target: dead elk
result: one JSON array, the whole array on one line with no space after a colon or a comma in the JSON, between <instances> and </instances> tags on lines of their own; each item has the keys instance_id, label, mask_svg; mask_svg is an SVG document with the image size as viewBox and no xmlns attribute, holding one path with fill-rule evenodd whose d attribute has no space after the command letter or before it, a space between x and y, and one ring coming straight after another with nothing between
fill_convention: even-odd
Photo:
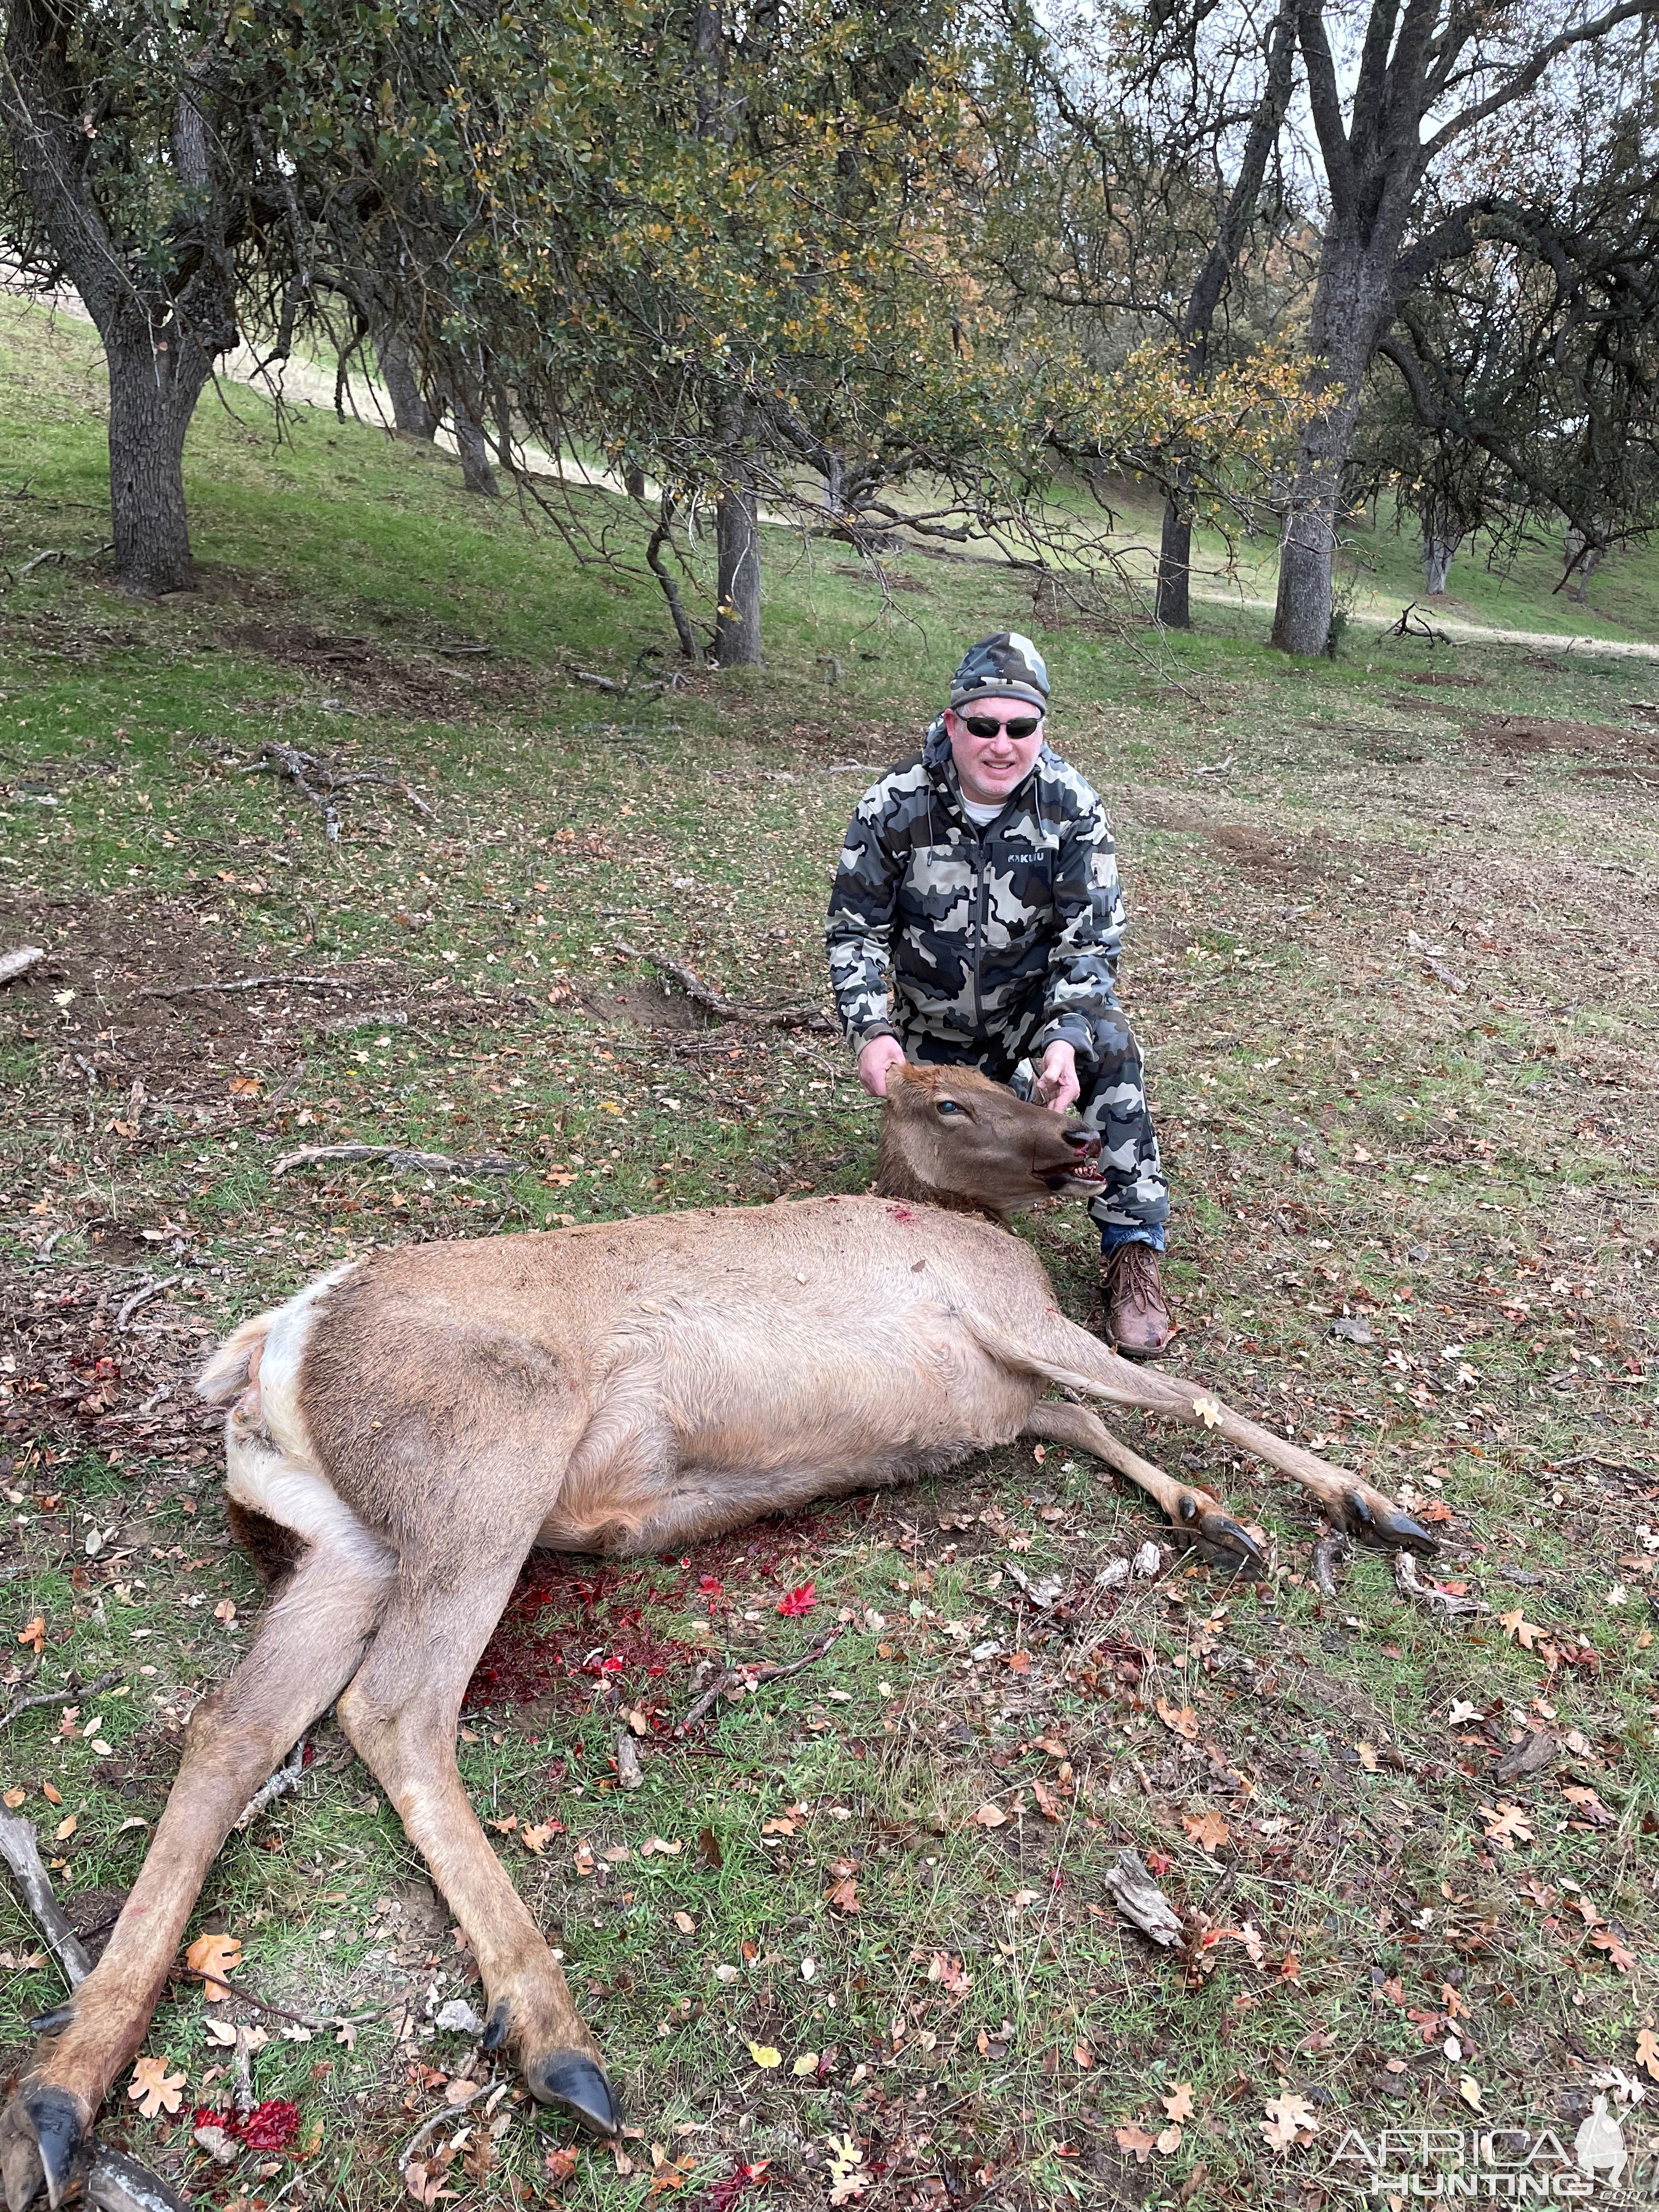
<instances>
[{"instance_id":1,"label":"dead elk","mask_svg":"<svg viewBox=\"0 0 1659 2212\"><path fill-rule=\"evenodd\" d=\"M45 2190L53 2207L81 2181L99 2104L139 2046L208 1867L257 1786L330 1704L426 1859L477 1957L488 1997L487 2047L510 2047L532 2094L606 2135L621 2121L598 2051L554 1959L475 1817L454 1762L455 1730L465 1688L532 1547L617 1555L677 1550L767 1513L939 1470L1024 1436L1095 1454L1147 1491L1181 1531L1242 1562L1256 1548L1214 1497L1128 1451L1088 1406L1046 1398L1049 1389L1201 1426L1299 1482L1334 1525L1382 1546L1432 1551L1431 1534L1370 1486L1236 1414L1190 1382L1124 1361L1059 1311L1047 1273L1006 1217L1054 1194L1088 1194L1101 1187L1092 1137L970 1072L905 1067L891 1076L873 1194L623 1220L558 1232L381 1251L335 1271L232 1334L202 1376L203 1395L225 1407L231 1525L266 1571L273 1593L246 1660L191 1718L180 1771L136 1885L100 1962L52 2027L0 2121L0 2167L12 2212Z\"/></svg>"}]
</instances>

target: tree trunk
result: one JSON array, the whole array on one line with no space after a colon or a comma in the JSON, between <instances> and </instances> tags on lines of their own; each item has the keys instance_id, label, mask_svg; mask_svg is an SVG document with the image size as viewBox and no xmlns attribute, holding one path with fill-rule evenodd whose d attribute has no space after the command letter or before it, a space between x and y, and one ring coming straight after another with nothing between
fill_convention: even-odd
<instances>
[{"instance_id":1,"label":"tree trunk","mask_svg":"<svg viewBox=\"0 0 1659 2212\"><path fill-rule=\"evenodd\" d=\"M1430 596L1442 595L1447 589L1450 563L1461 542L1461 534L1452 532L1448 526L1437 527L1431 523L1425 526L1423 542L1423 556L1425 590Z\"/></svg>"},{"instance_id":2,"label":"tree trunk","mask_svg":"<svg viewBox=\"0 0 1659 2212\"><path fill-rule=\"evenodd\" d=\"M396 434L415 441L430 442L434 439L439 417L421 391L407 339L400 331L387 328L380 337L378 354L382 380L392 403Z\"/></svg>"},{"instance_id":3,"label":"tree trunk","mask_svg":"<svg viewBox=\"0 0 1659 2212\"><path fill-rule=\"evenodd\" d=\"M1155 617L1160 626L1186 630L1191 628L1189 595L1192 523L1182 513L1174 494L1165 499L1157 577Z\"/></svg>"},{"instance_id":4,"label":"tree trunk","mask_svg":"<svg viewBox=\"0 0 1659 2212\"><path fill-rule=\"evenodd\" d=\"M1394 241L1384 241L1385 257L1331 231L1325 243L1310 325L1310 348L1316 362L1308 395L1323 408L1302 431L1281 537L1278 592L1271 642L1277 648L1304 658L1324 654L1329 641L1333 602L1333 565L1338 538L1344 476L1356 425L1364 375L1395 310L1389 283Z\"/></svg>"},{"instance_id":5,"label":"tree trunk","mask_svg":"<svg viewBox=\"0 0 1659 2212\"><path fill-rule=\"evenodd\" d=\"M757 493L740 463L717 505L718 598L715 655L720 667L761 663L760 548Z\"/></svg>"},{"instance_id":6,"label":"tree trunk","mask_svg":"<svg viewBox=\"0 0 1659 2212\"><path fill-rule=\"evenodd\" d=\"M453 406L455 438L462 465L464 486L468 492L484 497L496 497L499 489L490 461L489 447L483 426L471 408L457 397Z\"/></svg>"},{"instance_id":7,"label":"tree trunk","mask_svg":"<svg viewBox=\"0 0 1659 2212\"><path fill-rule=\"evenodd\" d=\"M185 437L207 373L207 362L189 339L180 340L175 323L172 344L182 347L183 361L154 347L147 331L106 340L110 396L108 434L114 568L118 580L129 590L149 597L189 587L194 578L181 463Z\"/></svg>"}]
</instances>

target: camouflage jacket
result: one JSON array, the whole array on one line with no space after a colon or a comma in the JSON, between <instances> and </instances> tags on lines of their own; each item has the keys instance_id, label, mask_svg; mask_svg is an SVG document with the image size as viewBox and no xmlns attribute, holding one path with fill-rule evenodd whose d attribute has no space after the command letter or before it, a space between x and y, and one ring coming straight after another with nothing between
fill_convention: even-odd
<instances>
[{"instance_id":1,"label":"camouflage jacket","mask_svg":"<svg viewBox=\"0 0 1659 2212\"><path fill-rule=\"evenodd\" d=\"M929 730L921 753L894 768L864 795L850 823L832 896L825 942L840 1016L855 1053L879 1036L926 1036L948 1048L998 1046L1012 1056L1040 1053L1058 1038L1070 1042L1087 1063L1097 1018L1115 1006L1115 982L1126 917L1110 830L1103 805L1086 781L1045 745L1030 775L982 832L964 811L943 718Z\"/></svg>"}]
</instances>

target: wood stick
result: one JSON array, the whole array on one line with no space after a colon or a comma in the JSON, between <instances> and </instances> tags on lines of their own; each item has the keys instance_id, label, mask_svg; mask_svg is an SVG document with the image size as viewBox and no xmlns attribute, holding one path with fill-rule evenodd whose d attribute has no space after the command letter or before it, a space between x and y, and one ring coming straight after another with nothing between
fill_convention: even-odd
<instances>
[{"instance_id":1,"label":"wood stick","mask_svg":"<svg viewBox=\"0 0 1659 2212\"><path fill-rule=\"evenodd\" d=\"M427 1174L449 1173L475 1176L503 1176L526 1171L523 1164L500 1155L453 1156L400 1147L351 1143L303 1148L279 1158L272 1170L273 1178L279 1178L293 1168L329 1162L351 1163L382 1162L395 1168Z\"/></svg>"},{"instance_id":2,"label":"wood stick","mask_svg":"<svg viewBox=\"0 0 1659 2212\"><path fill-rule=\"evenodd\" d=\"M238 992L276 988L298 988L337 990L349 989L349 982L326 975L295 974L248 977L221 981L210 981L170 987L147 987L135 994L145 998L170 999L214 993Z\"/></svg>"},{"instance_id":3,"label":"wood stick","mask_svg":"<svg viewBox=\"0 0 1659 2212\"><path fill-rule=\"evenodd\" d=\"M35 945L25 945L0 955L0 986L27 974L46 958L45 949Z\"/></svg>"},{"instance_id":4,"label":"wood stick","mask_svg":"<svg viewBox=\"0 0 1659 2212\"><path fill-rule=\"evenodd\" d=\"M129 1320L145 1304L179 1281L182 1278L177 1273L170 1277L147 1283L129 1297L118 1311L115 1324L117 1334L124 1330Z\"/></svg>"},{"instance_id":5,"label":"wood stick","mask_svg":"<svg viewBox=\"0 0 1659 2212\"><path fill-rule=\"evenodd\" d=\"M244 1830L270 1802L297 1786L304 1773L304 1754L307 1744L303 1736L294 1748L287 1760L273 1772L251 1799L234 1825L237 1830Z\"/></svg>"},{"instance_id":6,"label":"wood stick","mask_svg":"<svg viewBox=\"0 0 1659 2212\"><path fill-rule=\"evenodd\" d=\"M778 1665L766 1664L756 1667L726 1666L713 1685L701 1695L674 1730L676 1735L684 1735L691 1725L706 1716L722 1694L735 1683L751 1678L757 1687L799 1673L823 1658L843 1632L837 1627L827 1632L811 1649L793 1662Z\"/></svg>"},{"instance_id":7,"label":"wood stick","mask_svg":"<svg viewBox=\"0 0 1659 2212\"><path fill-rule=\"evenodd\" d=\"M398 2172L402 2175L416 2150L430 2134L462 2113L475 2101L499 2085L487 2082L476 2085L467 2095L431 2115L421 2124L400 2154L398 2162Z\"/></svg>"},{"instance_id":8,"label":"wood stick","mask_svg":"<svg viewBox=\"0 0 1659 2212\"><path fill-rule=\"evenodd\" d=\"M47 1705L61 1705L89 1699L123 1679L124 1670L118 1668L107 1671L88 1685L75 1688L66 1685L56 1690L37 1692L14 1701L0 1717L0 1730L3 1729L26 1711Z\"/></svg>"},{"instance_id":9,"label":"wood stick","mask_svg":"<svg viewBox=\"0 0 1659 2212\"><path fill-rule=\"evenodd\" d=\"M11 1869L23 1901L37 1922L72 1990L91 1972L91 1960L56 1897L41 1857L33 1824L20 1815L0 1813L0 1856Z\"/></svg>"},{"instance_id":10,"label":"wood stick","mask_svg":"<svg viewBox=\"0 0 1659 2212\"><path fill-rule=\"evenodd\" d=\"M652 966L678 983L693 1003L716 1018L750 1023L757 1025L807 1029L830 1032L835 1025L820 1008L809 1006L765 1008L726 1000L709 988L684 963L659 954L641 951L621 940L612 940L616 950L624 956Z\"/></svg>"}]
</instances>

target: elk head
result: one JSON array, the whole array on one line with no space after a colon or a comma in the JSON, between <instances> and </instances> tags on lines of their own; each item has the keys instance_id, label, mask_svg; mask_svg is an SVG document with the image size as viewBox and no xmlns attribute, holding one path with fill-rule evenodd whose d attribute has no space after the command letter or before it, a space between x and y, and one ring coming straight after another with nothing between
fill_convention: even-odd
<instances>
[{"instance_id":1,"label":"elk head","mask_svg":"<svg viewBox=\"0 0 1659 2212\"><path fill-rule=\"evenodd\" d=\"M969 1067L905 1065L894 1067L888 1074L875 1190L877 1194L1004 1218L1054 1195L1091 1196L1103 1186L1097 1164L1100 1140L1076 1121L1061 1117Z\"/></svg>"}]
</instances>

